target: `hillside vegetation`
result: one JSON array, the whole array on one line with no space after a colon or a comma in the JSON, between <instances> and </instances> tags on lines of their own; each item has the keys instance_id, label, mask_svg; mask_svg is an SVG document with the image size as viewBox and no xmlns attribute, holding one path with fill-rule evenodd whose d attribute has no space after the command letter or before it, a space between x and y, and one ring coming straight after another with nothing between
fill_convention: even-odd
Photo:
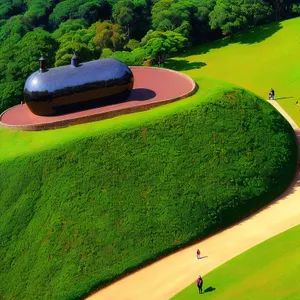
<instances>
[{"instance_id":1,"label":"hillside vegetation","mask_svg":"<svg viewBox=\"0 0 300 300\"><path fill-rule=\"evenodd\" d=\"M15 147L8 137L19 142L16 154L0 162L0 230L1 244L0 295L5 299L76 299L130 271L197 239L202 238L238 220L267 203L283 192L293 177L296 164L296 145L293 130L274 108L250 92L224 85L204 86L205 81L198 80L202 90L191 98L143 113L123 117L122 127L110 130L98 124L116 124L116 119L54 131L35 133L18 133L0 129L1 139L7 138L7 144L2 144L4 153ZM34 143L44 144L42 152ZM60 144L65 135L67 142Z\"/></svg>"},{"instance_id":2,"label":"hillside vegetation","mask_svg":"<svg viewBox=\"0 0 300 300\"><path fill-rule=\"evenodd\" d=\"M274 300L299 299L300 289L299 280L300 258L300 226L297 226L264 242L259 245L254 247L214 270L204 277L204 294L201 295L201 299L225 300L238 299L270 299ZM187 288L171 299L178 300L187 300L200 299L195 282Z\"/></svg>"}]
</instances>

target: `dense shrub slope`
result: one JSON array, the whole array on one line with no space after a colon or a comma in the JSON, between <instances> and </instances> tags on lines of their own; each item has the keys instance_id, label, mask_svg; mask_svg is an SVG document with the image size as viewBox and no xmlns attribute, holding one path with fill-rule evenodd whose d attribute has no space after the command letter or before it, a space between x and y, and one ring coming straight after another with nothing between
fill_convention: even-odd
<instances>
[{"instance_id":1,"label":"dense shrub slope","mask_svg":"<svg viewBox=\"0 0 300 300\"><path fill-rule=\"evenodd\" d=\"M257 209L281 193L288 185L294 173L296 164L296 145L293 131L287 122L267 103L247 91L230 89L226 92L217 92L206 101L193 108L135 127L84 139L79 142L70 142L58 148L2 162L0 166L0 239L1 272L0 277L0 295L8 299L73 299L149 261L157 258L187 243L216 231Z\"/></svg>"}]
</instances>

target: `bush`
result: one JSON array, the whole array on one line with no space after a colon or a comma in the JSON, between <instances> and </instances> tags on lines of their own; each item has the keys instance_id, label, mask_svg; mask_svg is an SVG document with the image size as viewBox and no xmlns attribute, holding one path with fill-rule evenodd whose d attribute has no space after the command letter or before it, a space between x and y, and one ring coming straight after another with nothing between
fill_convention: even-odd
<instances>
[{"instance_id":1,"label":"bush","mask_svg":"<svg viewBox=\"0 0 300 300\"><path fill-rule=\"evenodd\" d=\"M139 41L138 41L134 39L130 39L126 45L124 46L124 50L128 51L132 51L140 47L140 45Z\"/></svg>"},{"instance_id":2,"label":"bush","mask_svg":"<svg viewBox=\"0 0 300 300\"><path fill-rule=\"evenodd\" d=\"M101 55L101 58L108 58L112 56L113 52L111 49L107 48L103 48Z\"/></svg>"},{"instance_id":3,"label":"bush","mask_svg":"<svg viewBox=\"0 0 300 300\"><path fill-rule=\"evenodd\" d=\"M110 57L115 58L121 61L127 65L130 66L138 66L143 65L145 60L147 56L144 49L142 48L138 48L130 52L124 51L120 51L112 52L112 55L111 53Z\"/></svg>"},{"instance_id":4,"label":"bush","mask_svg":"<svg viewBox=\"0 0 300 300\"><path fill-rule=\"evenodd\" d=\"M22 299L75 299L86 294L97 287L107 284L118 277L187 244L205 237L238 220L264 205L284 191L294 175L296 163L296 144L293 130L284 118L269 105L254 95L241 90L231 90L220 94L194 108L153 121L137 127L124 129L70 143L55 149L17 158L0 164L0 226L1 248L0 295L8 299L15 297Z\"/></svg>"}]
</instances>

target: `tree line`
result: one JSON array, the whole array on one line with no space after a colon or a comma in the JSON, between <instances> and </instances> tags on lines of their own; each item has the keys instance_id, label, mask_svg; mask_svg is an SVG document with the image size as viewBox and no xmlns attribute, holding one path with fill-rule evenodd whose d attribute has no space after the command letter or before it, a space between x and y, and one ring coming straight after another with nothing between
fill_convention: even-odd
<instances>
[{"instance_id":1,"label":"tree line","mask_svg":"<svg viewBox=\"0 0 300 300\"><path fill-rule=\"evenodd\" d=\"M70 59L75 51L82 62L103 57L113 57L121 60L130 65L161 65L167 57L186 48L229 35L233 35L238 31L262 24L292 17L300 14L300 7L299 0L0 0L0 112L21 102L24 83L29 74L38 68L38 59L42 54L47 60L48 67L58 66L69 64Z\"/></svg>"}]
</instances>

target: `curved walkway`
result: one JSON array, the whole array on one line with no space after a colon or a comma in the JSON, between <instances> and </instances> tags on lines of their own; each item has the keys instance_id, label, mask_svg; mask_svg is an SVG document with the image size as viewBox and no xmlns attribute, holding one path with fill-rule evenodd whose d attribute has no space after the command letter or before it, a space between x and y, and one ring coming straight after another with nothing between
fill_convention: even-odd
<instances>
[{"instance_id":1,"label":"curved walkway","mask_svg":"<svg viewBox=\"0 0 300 300\"><path fill-rule=\"evenodd\" d=\"M300 183L299 160L298 161L298 169L296 178L289 188L281 197L265 208L243 221L205 240L186 248L132 274L97 292L88 298L90 300L103 299L134 300L145 300L168 299L176 294L187 286L196 279L199 274L204 275L239 254L273 236L278 234L300 223ZM290 122L296 133L298 141L300 141L300 132L299 128L296 124L276 102L272 100L271 104ZM201 250L201 254L204 258L200 260L196 260L196 251L197 247Z\"/></svg>"}]
</instances>

